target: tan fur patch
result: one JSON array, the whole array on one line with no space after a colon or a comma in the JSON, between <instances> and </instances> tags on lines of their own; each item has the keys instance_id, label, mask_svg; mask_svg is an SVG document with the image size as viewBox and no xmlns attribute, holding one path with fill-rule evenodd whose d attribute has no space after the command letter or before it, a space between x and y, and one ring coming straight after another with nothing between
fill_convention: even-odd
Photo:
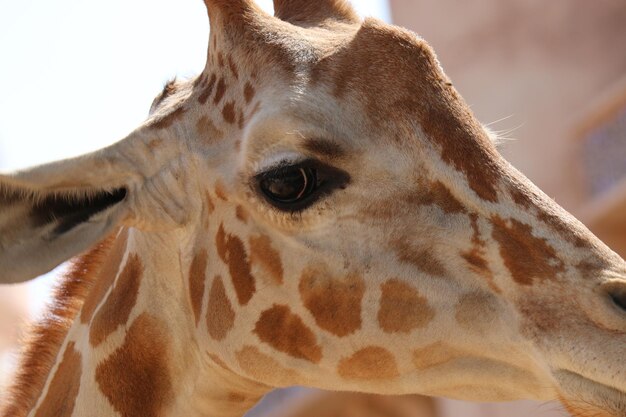
<instances>
[{"instance_id":1,"label":"tan fur patch","mask_svg":"<svg viewBox=\"0 0 626 417\"><path fill-rule=\"evenodd\" d=\"M392 279L381 284L381 294L380 306L377 317L380 327L387 333L408 333L415 329L424 327L430 323L435 316L434 310L430 307L426 298L420 295L416 289L409 285L397 279Z\"/></svg>"},{"instance_id":2,"label":"tan fur patch","mask_svg":"<svg viewBox=\"0 0 626 417\"><path fill-rule=\"evenodd\" d=\"M442 263L438 260L430 249L426 248L414 248L407 240L407 238L399 238L390 243L397 256L400 261L411 264L418 268L422 272L438 277L443 277L446 273L445 268Z\"/></svg>"},{"instance_id":3,"label":"tan fur patch","mask_svg":"<svg viewBox=\"0 0 626 417\"><path fill-rule=\"evenodd\" d=\"M201 249L194 257L190 266L189 277L189 285L190 297L196 325L197 326L200 318L205 287L207 262L208 254L206 249Z\"/></svg>"},{"instance_id":4,"label":"tan fur patch","mask_svg":"<svg viewBox=\"0 0 626 417\"><path fill-rule=\"evenodd\" d=\"M270 238L264 235L261 235L257 237L251 236L249 240L251 262L260 266L269 276L274 284L279 285L283 284L283 268L280 254L272 246Z\"/></svg>"},{"instance_id":5,"label":"tan fur patch","mask_svg":"<svg viewBox=\"0 0 626 417\"><path fill-rule=\"evenodd\" d=\"M224 137L224 133L215 126L208 116L202 116L196 124L196 128L201 139L205 142L209 144L215 143L215 142L220 140Z\"/></svg>"},{"instance_id":6,"label":"tan fur patch","mask_svg":"<svg viewBox=\"0 0 626 417\"><path fill-rule=\"evenodd\" d=\"M218 366L225 370L233 372L231 370L221 358L216 355L211 353L207 353L207 355L211 361L215 363Z\"/></svg>"},{"instance_id":7,"label":"tan fur patch","mask_svg":"<svg viewBox=\"0 0 626 417\"><path fill-rule=\"evenodd\" d=\"M306 138L302 146L308 151L317 155L331 159L340 159L345 157L347 153L343 148L336 143L332 141L326 139L318 138Z\"/></svg>"},{"instance_id":8,"label":"tan fur patch","mask_svg":"<svg viewBox=\"0 0 626 417\"><path fill-rule=\"evenodd\" d=\"M81 323L86 324L90 322L97 307L103 300L107 292L114 282L118 272L126 250L128 235L128 229L123 229L116 241L109 254L109 258L98 274L81 310Z\"/></svg>"},{"instance_id":9,"label":"tan fur patch","mask_svg":"<svg viewBox=\"0 0 626 417\"><path fill-rule=\"evenodd\" d=\"M535 279L542 281L556 279L557 274L564 271L563 261L557 257L555 250L543 239L533 236L531 226L510 218L508 223L498 216L493 216L492 221L493 229L492 236L500 244L500 255L515 281L522 285L532 285Z\"/></svg>"},{"instance_id":10,"label":"tan fur patch","mask_svg":"<svg viewBox=\"0 0 626 417\"><path fill-rule=\"evenodd\" d=\"M161 118L153 122L150 127L156 129L165 129L170 127L178 120L183 117L187 110L182 106Z\"/></svg>"},{"instance_id":11,"label":"tan fur patch","mask_svg":"<svg viewBox=\"0 0 626 417\"><path fill-rule=\"evenodd\" d=\"M50 383L46 396L35 413L35 417L70 417L74 409L77 396L78 396L82 371L81 354L75 349L75 345L72 341L67 346L60 364Z\"/></svg>"},{"instance_id":12,"label":"tan fur patch","mask_svg":"<svg viewBox=\"0 0 626 417\"><path fill-rule=\"evenodd\" d=\"M245 117L243 111L244 110L240 108L238 111L237 124L239 129L242 130L245 126Z\"/></svg>"},{"instance_id":13,"label":"tan fur patch","mask_svg":"<svg viewBox=\"0 0 626 417\"><path fill-rule=\"evenodd\" d=\"M162 323L153 317L145 313L137 317L128 330L124 344L116 350L96 368L96 381L101 391L109 401L112 407L123 417L159 417L164 415L164 409L173 399L173 387L168 364L170 360L169 355L169 342Z\"/></svg>"},{"instance_id":14,"label":"tan fur patch","mask_svg":"<svg viewBox=\"0 0 626 417\"><path fill-rule=\"evenodd\" d=\"M465 353L442 342L437 342L423 348L413 351L413 364L417 370L423 370L438 366L466 356Z\"/></svg>"},{"instance_id":15,"label":"tan fur patch","mask_svg":"<svg viewBox=\"0 0 626 417\"><path fill-rule=\"evenodd\" d=\"M304 304L314 317L317 325L321 328L340 337L346 336L361 328L361 305L365 290L365 284L362 278L355 274L348 275L342 278L335 277L313 268L308 268L302 274L299 285L300 296Z\"/></svg>"},{"instance_id":16,"label":"tan fur patch","mask_svg":"<svg viewBox=\"0 0 626 417\"><path fill-rule=\"evenodd\" d=\"M338 372L340 376L347 379L370 380L391 379L399 376L399 374L394 356L387 350L381 347L374 346L370 346L356 352L351 356L340 361L338 368Z\"/></svg>"},{"instance_id":17,"label":"tan fur patch","mask_svg":"<svg viewBox=\"0 0 626 417\"><path fill-rule=\"evenodd\" d=\"M219 341L224 339L228 333L233 328L235 317L235 313L229 300L221 276L216 276L213 281L209 295L209 301L207 315L207 326L210 336L215 340Z\"/></svg>"},{"instance_id":18,"label":"tan fur patch","mask_svg":"<svg viewBox=\"0 0 626 417\"><path fill-rule=\"evenodd\" d=\"M485 334L489 333L493 328L494 324L497 320L498 307L497 302L494 296L477 293L470 293L462 296L455 307L455 318L461 327L476 333Z\"/></svg>"},{"instance_id":19,"label":"tan fur patch","mask_svg":"<svg viewBox=\"0 0 626 417\"><path fill-rule=\"evenodd\" d=\"M255 332L261 340L279 351L287 354L295 358L302 359L318 364L322 357L322 348L317 344L315 335L304 323L300 317L292 313L289 307L285 305L274 305L273 307L262 312L260 317L255 326Z\"/></svg>"},{"instance_id":20,"label":"tan fur patch","mask_svg":"<svg viewBox=\"0 0 626 417\"><path fill-rule=\"evenodd\" d=\"M134 254L129 256L126 264L104 304L98 309L90 327L90 345L96 346L103 342L106 338L120 326L126 324L133 308L135 306L143 273L143 265L138 255Z\"/></svg>"},{"instance_id":21,"label":"tan fur patch","mask_svg":"<svg viewBox=\"0 0 626 417\"><path fill-rule=\"evenodd\" d=\"M247 254L242 241L238 237L226 233L222 223L216 236L216 244L218 253L223 262L228 265L229 271L238 300L241 305L246 305L250 300L256 290L255 278L252 276Z\"/></svg>"},{"instance_id":22,"label":"tan fur patch","mask_svg":"<svg viewBox=\"0 0 626 417\"><path fill-rule=\"evenodd\" d=\"M294 370L285 368L281 365L273 358L259 351L258 347L249 346L245 346L239 351L235 355L241 369L250 377L259 382L265 383L277 387L284 387L298 384L302 379L298 373Z\"/></svg>"}]
</instances>

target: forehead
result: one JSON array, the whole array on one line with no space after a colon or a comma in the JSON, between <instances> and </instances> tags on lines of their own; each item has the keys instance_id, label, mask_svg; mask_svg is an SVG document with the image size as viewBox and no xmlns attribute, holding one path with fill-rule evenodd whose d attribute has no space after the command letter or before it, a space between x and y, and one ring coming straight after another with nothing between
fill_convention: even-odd
<instances>
[{"instance_id":1,"label":"forehead","mask_svg":"<svg viewBox=\"0 0 626 417\"><path fill-rule=\"evenodd\" d=\"M476 120L441 68L430 46L411 32L372 20L367 20L361 25L337 40L333 48L322 50L305 74L313 92L323 89L336 105L348 125L353 117L363 123L363 130L374 132L378 139L402 148L418 136L436 148L444 162L452 166L466 176L470 186L483 200L497 202L496 179L503 170L501 159L480 123Z\"/></svg>"}]
</instances>

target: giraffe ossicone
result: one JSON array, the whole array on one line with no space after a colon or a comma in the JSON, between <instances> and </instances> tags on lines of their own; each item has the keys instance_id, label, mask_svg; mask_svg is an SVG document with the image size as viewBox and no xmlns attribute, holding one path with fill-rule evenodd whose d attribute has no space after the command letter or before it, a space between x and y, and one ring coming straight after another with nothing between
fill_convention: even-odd
<instances>
[{"instance_id":1,"label":"giraffe ossicone","mask_svg":"<svg viewBox=\"0 0 626 417\"><path fill-rule=\"evenodd\" d=\"M504 160L441 69L431 47L411 32L370 19L361 22L345 0L275 0L275 16L266 15L250 0L206 0L211 27L206 68L195 80L170 82L154 102L148 120L120 142L92 154L0 177L0 282L26 281L77 255L71 271L61 283L48 316L34 329L2 416L241 416L271 388L293 385L388 394L418 393L479 401L503 401L519 399L560 400L577 416L626 416L626 324L626 263Z\"/></svg>"}]
</instances>

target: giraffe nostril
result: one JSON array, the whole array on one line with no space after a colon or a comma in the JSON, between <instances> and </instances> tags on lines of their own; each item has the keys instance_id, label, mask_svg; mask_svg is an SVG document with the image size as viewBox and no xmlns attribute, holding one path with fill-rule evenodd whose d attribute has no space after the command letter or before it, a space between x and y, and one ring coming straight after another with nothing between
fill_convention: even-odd
<instances>
[{"instance_id":1,"label":"giraffe nostril","mask_svg":"<svg viewBox=\"0 0 626 417\"><path fill-rule=\"evenodd\" d=\"M620 282L618 283L613 283L607 288L607 292L610 297L615 305L620 309L626 313L626 282Z\"/></svg>"}]
</instances>

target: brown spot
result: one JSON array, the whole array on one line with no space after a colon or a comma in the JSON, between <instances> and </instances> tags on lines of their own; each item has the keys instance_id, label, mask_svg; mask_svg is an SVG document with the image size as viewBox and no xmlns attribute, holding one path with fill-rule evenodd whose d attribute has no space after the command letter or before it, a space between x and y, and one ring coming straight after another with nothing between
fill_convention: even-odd
<instances>
[{"instance_id":1,"label":"brown spot","mask_svg":"<svg viewBox=\"0 0 626 417\"><path fill-rule=\"evenodd\" d=\"M234 102L230 101L225 104L223 108L222 113L224 119L227 123L232 124L236 121L236 114L234 106Z\"/></svg>"},{"instance_id":2,"label":"brown spot","mask_svg":"<svg viewBox=\"0 0 626 417\"><path fill-rule=\"evenodd\" d=\"M407 242L408 238L399 238L392 242L392 246L399 260L413 265L423 272L433 276L442 277L446 274L445 268L441 262L436 258L430 249L426 248L414 248L411 244Z\"/></svg>"},{"instance_id":3,"label":"brown spot","mask_svg":"<svg viewBox=\"0 0 626 417\"><path fill-rule=\"evenodd\" d=\"M340 362L338 368L339 375L347 379L371 380L390 379L399 376L396 362L394 356L387 350L381 347L371 346L358 351L348 358L343 358Z\"/></svg>"},{"instance_id":4,"label":"brown spot","mask_svg":"<svg viewBox=\"0 0 626 417\"><path fill-rule=\"evenodd\" d=\"M226 89L226 85L223 79L221 77L218 82L214 99L214 104L217 105L221 101L224 96Z\"/></svg>"},{"instance_id":5,"label":"brown spot","mask_svg":"<svg viewBox=\"0 0 626 417\"><path fill-rule=\"evenodd\" d=\"M541 281L555 279L558 273L564 271L563 262L558 258L554 249L543 239L532 236L532 227L513 219L509 220L510 227L506 221L496 215L492 219L493 228L492 236L500 244L500 253L505 265L509 270L514 280L518 283L524 285L531 285L536 278Z\"/></svg>"},{"instance_id":6,"label":"brown spot","mask_svg":"<svg viewBox=\"0 0 626 417\"><path fill-rule=\"evenodd\" d=\"M203 105L206 103L212 92L215 86L216 80L216 76L217 75L213 74L209 82L198 97L198 102Z\"/></svg>"},{"instance_id":7,"label":"brown spot","mask_svg":"<svg viewBox=\"0 0 626 417\"><path fill-rule=\"evenodd\" d=\"M217 275L213 281L209 296L209 301L207 315L207 326L209 334L213 339L218 341L223 340L234 325L235 313L229 300L221 277Z\"/></svg>"},{"instance_id":8,"label":"brown spot","mask_svg":"<svg viewBox=\"0 0 626 417\"><path fill-rule=\"evenodd\" d=\"M212 144L220 140L224 137L224 133L216 127L210 118L206 116L202 116L196 124L196 128L201 138L205 143Z\"/></svg>"},{"instance_id":9,"label":"brown spot","mask_svg":"<svg viewBox=\"0 0 626 417\"><path fill-rule=\"evenodd\" d=\"M156 120L151 123L151 128L158 129L162 129L169 128L174 122L183 117L186 112L185 108L181 106L175 110L164 116Z\"/></svg>"},{"instance_id":10,"label":"brown spot","mask_svg":"<svg viewBox=\"0 0 626 417\"><path fill-rule=\"evenodd\" d=\"M242 241L238 237L229 234L224 231L223 223L220 227L216 236L216 244L218 253L220 257L229 267L229 271L238 300L241 305L246 305L252 297L256 289L255 284L255 280L251 273L249 261Z\"/></svg>"},{"instance_id":11,"label":"brown spot","mask_svg":"<svg viewBox=\"0 0 626 417\"><path fill-rule=\"evenodd\" d=\"M257 237L251 236L249 240L251 262L260 266L270 277L273 283L279 285L283 283L283 268L280 255L272 246L271 241L268 236L262 235Z\"/></svg>"},{"instance_id":12,"label":"brown spot","mask_svg":"<svg viewBox=\"0 0 626 417\"><path fill-rule=\"evenodd\" d=\"M591 240L592 236L589 232L582 227L566 213L558 213L559 208L550 200L537 194L530 188L521 183L509 188L509 193L515 203L525 208L534 212L539 220L543 222L555 232L559 234L562 238L580 248L588 248L592 246Z\"/></svg>"},{"instance_id":13,"label":"brown spot","mask_svg":"<svg viewBox=\"0 0 626 417\"><path fill-rule=\"evenodd\" d=\"M97 311L90 327L90 342L92 346L97 346L101 343L113 332L120 326L126 324L133 308L135 306L143 273L143 265L137 254L131 254L128 258L127 262L123 270L117 279L116 283L105 302Z\"/></svg>"},{"instance_id":14,"label":"brown spot","mask_svg":"<svg viewBox=\"0 0 626 417\"><path fill-rule=\"evenodd\" d=\"M277 387L284 387L298 384L302 380L299 374L295 371L284 367L271 357L261 352L257 347L249 346L245 346L239 351L235 355L241 369L249 376L255 380L270 384Z\"/></svg>"},{"instance_id":15,"label":"brown spot","mask_svg":"<svg viewBox=\"0 0 626 417\"><path fill-rule=\"evenodd\" d=\"M80 315L81 319L81 323L86 324L90 322L97 307L101 303L109 289L113 284L121 265L125 253L128 236L128 229L123 229L115 241L115 243L109 255L109 258L97 275L90 292L86 298Z\"/></svg>"},{"instance_id":16,"label":"brown spot","mask_svg":"<svg viewBox=\"0 0 626 417\"><path fill-rule=\"evenodd\" d=\"M455 307L455 317L460 326L465 329L482 334L488 334L498 319L498 306L497 301L494 296L477 293L470 293L462 296Z\"/></svg>"},{"instance_id":17,"label":"brown spot","mask_svg":"<svg viewBox=\"0 0 626 417\"><path fill-rule=\"evenodd\" d=\"M207 76L204 72L195 78L193 85L194 87L198 87L204 84L205 81Z\"/></svg>"},{"instance_id":18,"label":"brown spot","mask_svg":"<svg viewBox=\"0 0 626 417\"><path fill-rule=\"evenodd\" d=\"M227 401L237 403L244 402L248 400L248 397L245 396L239 393L231 392L227 394Z\"/></svg>"},{"instance_id":19,"label":"brown spot","mask_svg":"<svg viewBox=\"0 0 626 417\"><path fill-rule=\"evenodd\" d=\"M169 341L165 332L165 326L150 315L143 312L133 323L128 330L124 344L116 350L96 368L96 380L101 391L109 401L114 410L124 417L159 417L164 415L164 409L173 399L173 390L169 366Z\"/></svg>"},{"instance_id":20,"label":"brown spot","mask_svg":"<svg viewBox=\"0 0 626 417\"><path fill-rule=\"evenodd\" d=\"M442 342L437 342L423 348L413 351L413 364L417 370L424 370L445 364L452 361L466 356L465 353Z\"/></svg>"},{"instance_id":21,"label":"brown spot","mask_svg":"<svg viewBox=\"0 0 626 417\"><path fill-rule=\"evenodd\" d=\"M329 159L339 159L345 157L346 153L344 149L336 143L332 141L326 139L316 138L307 138L304 142L303 146L306 150L315 154L323 156Z\"/></svg>"},{"instance_id":22,"label":"brown spot","mask_svg":"<svg viewBox=\"0 0 626 417\"><path fill-rule=\"evenodd\" d=\"M478 219L479 219L477 214L475 213L471 213L469 217L470 217L471 226L473 231L472 242L475 246L483 246L485 245L485 241L481 239L480 226L479 228Z\"/></svg>"},{"instance_id":23,"label":"brown spot","mask_svg":"<svg viewBox=\"0 0 626 417\"><path fill-rule=\"evenodd\" d=\"M74 342L70 342L67 346L64 353L63 358L56 371L51 381L45 397L35 413L35 417L70 417L73 413L80 386L80 380L82 372L81 353L75 349Z\"/></svg>"},{"instance_id":24,"label":"brown spot","mask_svg":"<svg viewBox=\"0 0 626 417\"><path fill-rule=\"evenodd\" d=\"M220 52L219 51L217 55L218 59L218 64L220 67L224 67L224 61L223 54Z\"/></svg>"},{"instance_id":25,"label":"brown spot","mask_svg":"<svg viewBox=\"0 0 626 417\"><path fill-rule=\"evenodd\" d=\"M245 86L244 87L244 97L246 104L249 104L255 96L256 92L254 88L251 84L250 82L246 82Z\"/></svg>"},{"instance_id":26,"label":"brown spot","mask_svg":"<svg viewBox=\"0 0 626 417\"><path fill-rule=\"evenodd\" d=\"M464 252L460 255L470 264L470 268L475 272L482 275L490 272L486 260L482 256L480 250L474 249L468 252Z\"/></svg>"},{"instance_id":27,"label":"brown spot","mask_svg":"<svg viewBox=\"0 0 626 417\"><path fill-rule=\"evenodd\" d=\"M587 237L583 237L585 233L580 230L581 229L578 225L574 225L572 221L569 221L553 213L550 213L544 210L538 213L537 218L545 223L553 230L561 236L562 238L567 240L579 248L591 248L591 243Z\"/></svg>"},{"instance_id":28,"label":"brown spot","mask_svg":"<svg viewBox=\"0 0 626 417\"><path fill-rule=\"evenodd\" d=\"M450 191L444 184L439 181L436 181L424 187L425 189L421 190L413 195L409 196L409 203L420 205L435 205L441 208L446 214L452 214L465 213L466 209L462 204Z\"/></svg>"},{"instance_id":29,"label":"brown spot","mask_svg":"<svg viewBox=\"0 0 626 417\"><path fill-rule=\"evenodd\" d=\"M350 274L341 279L312 268L309 268L303 272L299 285L299 292L304 304L314 317L317 325L321 328L340 337L348 335L361 328L361 305L365 290L365 284L362 278L355 274Z\"/></svg>"},{"instance_id":30,"label":"brown spot","mask_svg":"<svg viewBox=\"0 0 626 417\"><path fill-rule=\"evenodd\" d=\"M466 252L461 252L462 257L469 265L471 271L485 279L492 290L497 293L501 293L501 289L495 284L495 282L492 271L490 269L487 262L484 258L482 249L476 247Z\"/></svg>"},{"instance_id":31,"label":"brown spot","mask_svg":"<svg viewBox=\"0 0 626 417\"><path fill-rule=\"evenodd\" d=\"M392 279L381 284L381 292L382 292L378 314L378 321L381 328L388 333L408 333L417 328L422 328L432 321L435 315L434 310L430 307L426 298L421 296L415 288L397 279Z\"/></svg>"},{"instance_id":32,"label":"brown spot","mask_svg":"<svg viewBox=\"0 0 626 417\"><path fill-rule=\"evenodd\" d=\"M228 195L225 188L224 184L219 180L217 180L215 186L215 193L218 198L223 201L228 201Z\"/></svg>"},{"instance_id":33,"label":"brown spot","mask_svg":"<svg viewBox=\"0 0 626 417\"><path fill-rule=\"evenodd\" d=\"M198 324L202 308L202 304L205 288L207 261L208 254L206 250L204 248L196 254L191 264L189 274L189 285L190 297L194 314L196 326Z\"/></svg>"},{"instance_id":34,"label":"brown spot","mask_svg":"<svg viewBox=\"0 0 626 417\"><path fill-rule=\"evenodd\" d=\"M212 214L215 210L215 206L209 192L205 192L205 198L208 214Z\"/></svg>"},{"instance_id":35,"label":"brown spot","mask_svg":"<svg viewBox=\"0 0 626 417\"><path fill-rule=\"evenodd\" d=\"M156 138L151 140L147 143L147 147L151 150L153 151L157 148L162 145L163 141L164 140L160 138Z\"/></svg>"},{"instance_id":36,"label":"brown spot","mask_svg":"<svg viewBox=\"0 0 626 417\"><path fill-rule=\"evenodd\" d=\"M285 353L295 358L302 359L318 364L322 357L322 348L317 344L315 335L304 323L300 317L292 313L288 306L275 304L272 308L265 310L261 315L255 326L255 332L258 336L260 340L268 344L277 350Z\"/></svg>"},{"instance_id":37,"label":"brown spot","mask_svg":"<svg viewBox=\"0 0 626 417\"><path fill-rule=\"evenodd\" d=\"M583 260L578 263L575 267L582 274L583 278L598 276L604 273L608 266L606 265L604 261L599 261L595 260L593 261Z\"/></svg>"},{"instance_id":38,"label":"brown spot","mask_svg":"<svg viewBox=\"0 0 626 417\"><path fill-rule=\"evenodd\" d=\"M509 190L509 193L513 199L516 204L521 206L527 209L532 208L533 204L531 197L520 189L511 187Z\"/></svg>"},{"instance_id":39,"label":"brown spot","mask_svg":"<svg viewBox=\"0 0 626 417\"><path fill-rule=\"evenodd\" d=\"M246 223L248 222L249 216L247 212L241 205L237 205L236 210L236 216L241 222Z\"/></svg>"},{"instance_id":40,"label":"brown spot","mask_svg":"<svg viewBox=\"0 0 626 417\"><path fill-rule=\"evenodd\" d=\"M228 65L231 72L234 78L237 79L239 78L239 74L236 66L234 62L230 56L228 58Z\"/></svg>"}]
</instances>

